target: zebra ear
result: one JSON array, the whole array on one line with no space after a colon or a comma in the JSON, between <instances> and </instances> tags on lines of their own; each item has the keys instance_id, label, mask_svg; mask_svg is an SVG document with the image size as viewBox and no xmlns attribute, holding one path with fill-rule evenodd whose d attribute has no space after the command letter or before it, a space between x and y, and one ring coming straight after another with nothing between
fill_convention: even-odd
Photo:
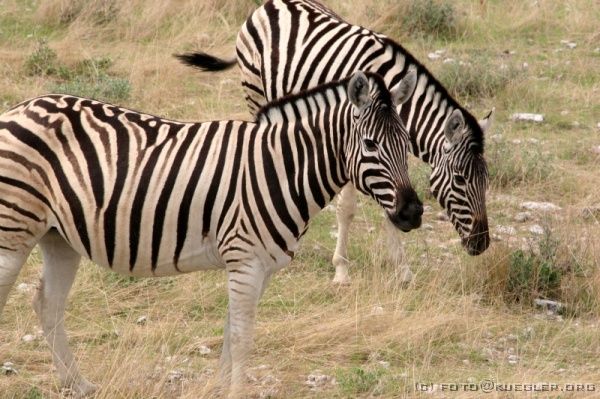
<instances>
[{"instance_id":1,"label":"zebra ear","mask_svg":"<svg viewBox=\"0 0 600 399\"><path fill-rule=\"evenodd\" d=\"M493 120L493 116L495 111L495 107L494 107L485 118L479 121L479 124L484 134L487 130L488 130Z\"/></svg>"},{"instance_id":2,"label":"zebra ear","mask_svg":"<svg viewBox=\"0 0 600 399\"><path fill-rule=\"evenodd\" d=\"M369 94L369 84L368 80L366 76L363 72L359 71L353 74L349 82L347 91L350 100L356 107L361 108L369 104L371 101Z\"/></svg>"},{"instance_id":3,"label":"zebra ear","mask_svg":"<svg viewBox=\"0 0 600 399\"><path fill-rule=\"evenodd\" d=\"M447 144L454 145L459 140L460 136L464 129L465 123L464 117L460 109L455 109L450 116L447 121L444 130Z\"/></svg>"},{"instance_id":4,"label":"zebra ear","mask_svg":"<svg viewBox=\"0 0 600 399\"><path fill-rule=\"evenodd\" d=\"M408 72L395 88L391 89L392 98L394 105L400 105L406 102L412 95L415 89L417 82L417 72L415 68L411 67Z\"/></svg>"}]
</instances>

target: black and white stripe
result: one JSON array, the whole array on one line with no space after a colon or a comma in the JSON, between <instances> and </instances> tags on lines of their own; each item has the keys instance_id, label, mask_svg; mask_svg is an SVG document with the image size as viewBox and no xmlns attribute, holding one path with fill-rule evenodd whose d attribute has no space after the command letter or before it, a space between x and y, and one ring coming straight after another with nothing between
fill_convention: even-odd
<instances>
[{"instance_id":1,"label":"black and white stripe","mask_svg":"<svg viewBox=\"0 0 600 399\"><path fill-rule=\"evenodd\" d=\"M480 123L453 99L428 70L400 45L387 37L359 26L349 24L316 0L268 0L248 18L239 32L236 46L237 60L221 60L204 53L192 53L179 56L182 61L205 70L221 70L238 64L242 72L242 82L250 110L253 114L266 102L290 93L298 92L330 80L345 77L358 70L367 70L382 75L388 87L393 88L413 69L417 72L417 85L413 97L406 103L398 107L398 111L410 135L412 153L432 166L431 181L432 191L441 205L446 209L468 252L474 255L482 253L489 246L489 237L485 198L488 182L487 167L483 156L484 142L483 134L489 125L489 115Z\"/></svg>"},{"instance_id":2,"label":"black and white stripe","mask_svg":"<svg viewBox=\"0 0 600 399\"><path fill-rule=\"evenodd\" d=\"M349 80L333 83L269 104L258 113L256 122L234 121L187 123L164 119L93 100L65 95L47 95L24 102L0 116L0 310L4 307L9 290L32 247L39 242L44 256L44 277L35 305L49 342L54 349L55 363L62 381L84 395L94 387L80 375L68 346L62 323L64 303L82 255L119 273L137 276L160 276L220 267L228 270L229 308L222 367L231 378L231 389L239 391L252 332L257 302L271 274L289 263L312 216L325 206L350 180L362 192L372 196L385 210L396 227L406 230L420 226L422 206L408 180L406 158L409 137L393 107L406 96L401 92L389 92L380 76L357 73Z\"/></svg>"}]
</instances>

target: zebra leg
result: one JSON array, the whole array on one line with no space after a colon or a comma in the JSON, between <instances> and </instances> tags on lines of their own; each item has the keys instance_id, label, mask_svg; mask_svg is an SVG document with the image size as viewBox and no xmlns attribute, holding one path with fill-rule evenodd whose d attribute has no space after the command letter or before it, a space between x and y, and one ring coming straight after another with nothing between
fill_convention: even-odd
<instances>
[{"instance_id":1,"label":"zebra leg","mask_svg":"<svg viewBox=\"0 0 600 399\"><path fill-rule=\"evenodd\" d=\"M53 357L53 362L57 370L62 386L71 388L77 397L87 396L97 389L94 385L81 376L75 359L68 345L68 339L64 327L64 315L66 300L78 269L80 255L72 249L64 239L57 232L50 232L43 237L39 243L43 253L43 273L38 291L33 303L33 307L37 314L47 341L51 349Z\"/></svg>"},{"instance_id":2,"label":"zebra leg","mask_svg":"<svg viewBox=\"0 0 600 399\"><path fill-rule=\"evenodd\" d=\"M355 189L351 184L347 184L340 193L337 204L336 213L338 228L338 233L335 252L333 257L332 262L336 269L335 276L333 280L333 284L350 284L350 279L348 272L348 267L349 263L347 251L348 241L348 229L356 211L357 198Z\"/></svg>"},{"instance_id":3,"label":"zebra leg","mask_svg":"<svg viewBox=\"0 0 600 399\"><path fill-rule=\"evenodd\" d=\"M29 251L19 252L8 249L0 249L0 316L8 298L9 291L15 282L21 269L27 258Z\"/></svg>"},{"instance_id":4,"label":"zebra leg","mask_svg":"<svg viewBox=\"0 0 600 399\"><path fill-rule=\"evenodd\" d=\"M224 350L221 359L225 368L220 374L223 379L221 386L225 386L229 379L229 397L234 398L243 396L246 377L246 366L249 355L252 348L255 320L258 302L263 291L268 281L268 277L263 267L251 266L247 263L234 262L227 265L229 302L227 322L225 327ZM224 351L229 351L229 357Z\"/></svg>"}]
</instances>

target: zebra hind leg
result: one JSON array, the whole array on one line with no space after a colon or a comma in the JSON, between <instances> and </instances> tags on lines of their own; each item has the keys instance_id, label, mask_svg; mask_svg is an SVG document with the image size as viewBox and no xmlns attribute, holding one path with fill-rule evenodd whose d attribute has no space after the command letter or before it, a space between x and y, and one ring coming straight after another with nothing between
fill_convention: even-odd
<instances>
[{"instance_id":1,"label":"zebra hind leg","mask_svg":"<svg viewBox=\"0 0 600 399\"><path fill-rule=\"evenodd\" d=\"M66 300L78 269L80 257L57 232L53 231L44 236L39 242L43 255L43 272L39 288L33 302L33 307L39 318L44 334L52 352L54 363L62 386L71 389L76 397L83 397L93 393L97 387L85 379L80 373L74 356L68 345L68 339L64 327L64 316Z\"/></svg>"},{"instance_id":2,"label":"zebra hind leg","mask_svg":"<svg viewBox=\"0 0 600 399\"><path fill-rule=\"evenodd\" d=\"M333 281L334 284L345 285L350 283L350 278L348 272L348 267L349 263L347 247L348 247L348 230L356 211L357 198L355 189L351 184L347 184L342 190L339 195L336 209L336 213L338 228L338 233L335 252L333 257L332 262L336 269L335 275Z\"/></svg>"}]
</instances>

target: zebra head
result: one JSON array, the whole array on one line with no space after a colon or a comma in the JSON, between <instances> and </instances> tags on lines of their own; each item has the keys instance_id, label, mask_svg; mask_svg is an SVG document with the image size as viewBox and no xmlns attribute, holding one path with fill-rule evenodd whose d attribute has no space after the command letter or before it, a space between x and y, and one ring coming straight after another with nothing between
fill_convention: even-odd
<instances>
[{"instance_id":1,"label":"zebra head","mask_svg":"<svg viewBox=\"0 0 600 399\"><path fill-rule=\"evenodd\" d=\"M488 171L486 162L483 156L483 135L490 125L493 109L483 121L467 123L461 109L454 109L447 120L444 129L444 140L440 154L433 162L430 180L432 193L446 210L455 228L461 237L462 245L470 255L478 255L484 252L488 247L490 242L486 209L486 193L488 186Z\"/></svg>"},{"instance_id":2,"label":"zebra head","mask_svg":"<svg viewBox=\"0 0 600 399\"><path fill-rule=\"evenodd\" d=\"M410 183L407 166L407 149L410 142L408 133L398 114L395 110L397 105L407 100L412 94L415 85L411 75L405 84L398 85L398 89L391 92L387 89L383 80L377 75L370 74L369 78L361 72L355 72L348 84L348 96L354 107L352 114L353 121L351 135L346 144L346 166L350 179L358 190L374 198L385 210L388 217L395 226L403 231L407 232L420 226L423 209L422 203Z\"/></svg>"}]
</instances>

